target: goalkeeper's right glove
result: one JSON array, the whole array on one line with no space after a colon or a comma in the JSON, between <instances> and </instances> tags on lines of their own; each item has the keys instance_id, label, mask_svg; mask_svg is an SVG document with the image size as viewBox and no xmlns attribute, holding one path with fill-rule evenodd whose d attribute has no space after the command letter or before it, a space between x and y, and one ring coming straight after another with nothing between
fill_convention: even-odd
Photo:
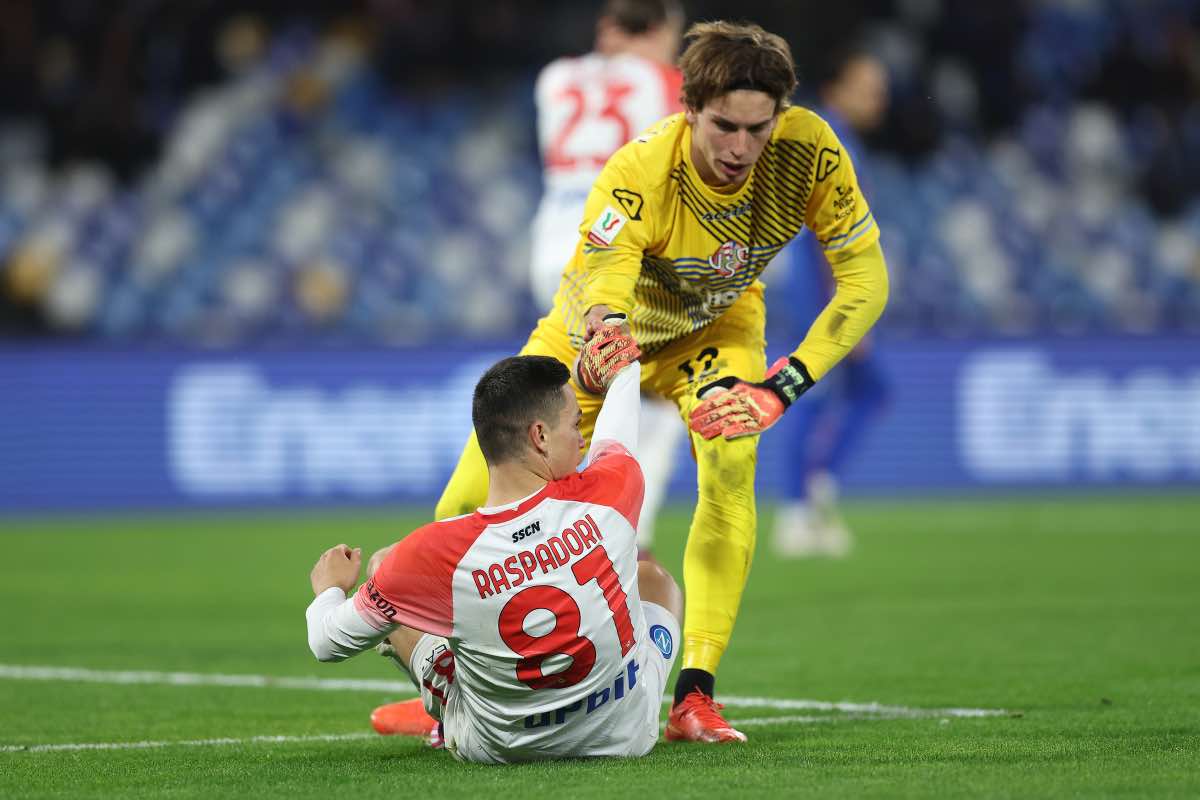
<instances>
[{"instance_id":1,"label":"goalkeeper's right glove","mask_svg":"<svg viewBox=\"0 0 1200 800\"><path fill-rule=\"evenodd\" d=\"M625 331L626 315L614 313L603 316L604 325L584 344L577 357L572 371L577 385L585 391L598 395L604 394L621 369L641 357L641 352L632 336Z\"/></svg>"},{"instance_id":2,"label":"goalkeeper's right glove","mask_svg":"<svg viewBox=\"0 0 1200 800\"><path fill-rule=\"evenodd\" d=\"M707 440L722 436L727 440L759 434L775 424L793 401L810 388L814 382L802 362L793 357L783 357L775 362L762 383L751 383L728 377L702 388L700 394L702 402L692 411L689 421L691 429Z\"/></svg>"}]
</instances>

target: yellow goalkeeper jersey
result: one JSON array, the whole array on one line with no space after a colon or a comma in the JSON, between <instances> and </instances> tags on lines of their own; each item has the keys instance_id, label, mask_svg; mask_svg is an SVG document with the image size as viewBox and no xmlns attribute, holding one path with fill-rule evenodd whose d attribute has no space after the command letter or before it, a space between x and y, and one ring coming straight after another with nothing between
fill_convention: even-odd
<instances>
[{"instance_id":1,"label":"yellow goalkeeper jersey","mask_svg":"<svg viewBox=\"0 0 1200 800\"><path fill-rule=\"evenodd\" d=\"M614 154L594 184L586 204L579 247L565 269L555 300L555 312L561 316L574 348L582 345L586 310L599 303L629 314L633 336L648 355L673 341L702 328L720 316L756 281L771 259L807 225L817 237L837 275L837 265L876 244L879 231L859 187L850 159L827 122L808 109L794 106L782 112L771 137L745 183L734 193L721 193L703 183L691 160L691 130L682 113L665 118ZM876 319L884 301L842 296L838 315L870 314L866 328ZM832 364L809 364L817 376Z\"/></svg>"}]
</instances>

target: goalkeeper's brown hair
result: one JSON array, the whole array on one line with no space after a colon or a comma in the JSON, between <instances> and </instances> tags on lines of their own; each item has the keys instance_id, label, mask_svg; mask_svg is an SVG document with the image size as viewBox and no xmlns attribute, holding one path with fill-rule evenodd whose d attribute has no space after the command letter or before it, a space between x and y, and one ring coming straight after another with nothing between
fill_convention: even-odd
<instances>
[{"instance_id":1,"label":"goalkeeper's brown hair","mask_svg":"<svg viewBox=\"0 0 1200 800\"><path fill-rule=\"evenodd\" d=\"M756 24L713 21L693 24L685 34L686 48L679 63L683 76L681 101L690 109L700 112L708 102L729 92L742 89L760 91L775 99L776 112L786 108L797 83L795 64L788 44L782 37L768 32Z\"/></svg>"},{"instance_id":2,"label":"goalkeeper's brown hair","mask_svg":"<svg viewBox=\"0 0 1200 800\"><path fill-rule=\"evenodd\" d=\"M481 450L488 464L501 464L519 458L527 444L526 433L533 422L539 419L551 424L558 419L564 402L561 389L570 379L568 368L555 358L544 356L516 356L503 359L487 370L475 387L472 403L472 420Z\"/></svg>"}]
</instances>

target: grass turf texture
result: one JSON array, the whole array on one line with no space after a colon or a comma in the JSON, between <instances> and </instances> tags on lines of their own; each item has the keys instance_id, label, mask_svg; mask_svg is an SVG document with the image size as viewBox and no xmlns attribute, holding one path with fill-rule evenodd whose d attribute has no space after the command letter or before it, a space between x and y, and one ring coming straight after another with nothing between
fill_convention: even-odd
<instances>
[{"instance_id":1,"label":"grass turf texture","mask_svg":"<svg viewBox=\"0 0 1200 800\"><path fill-rule=\"evenodd\" d=\"M750 727L745 747L660 744L647 759L486 768L460 764L412 739L399 738L108 751L0 752L0 797L167 796L533 796L557 789L570 797L655 796L998 796L1200 796L1200 537L1200 499L1163 496L855 504L847 510L859 547L846 561L786 562L758 552L734 640L720 671L718 694L886 703L927 708L963 706L1020 710L1023 716L976 719L856 719ZM0 519L0 593L6 621L0 631L0 664L399 680L399 674L372 653L342 665L317 665L305 649L303 609L310 598L306 574L319 550L340 540L373 549L422 520L413 512L395 511L30 520ZM1 745L360 733L386 692L94 684L0 679ZM688 515L681 507L660 522L660 557L678 575ZM731 719L829 713L730 708Z\"/></svg>"}]
</instances>

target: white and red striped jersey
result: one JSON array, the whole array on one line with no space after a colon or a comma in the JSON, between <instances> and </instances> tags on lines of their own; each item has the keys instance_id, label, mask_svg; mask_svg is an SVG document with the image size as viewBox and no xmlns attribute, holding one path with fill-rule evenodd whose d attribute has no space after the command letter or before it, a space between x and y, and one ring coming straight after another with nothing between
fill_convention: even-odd
<instances>
[{"instance_id":1,"label":"white and red striped jersey","mask_svg":"<svg viewBox=\"0 0 1200 800\"><path fill-rule=\"evenodd\" d=\"M643 473L633 453L638 435L640 364L623 368L611 385L599 415L585 469L549 483L530 496L501 507L484 507L472 514L424 525L396 544L372 576L349 598L335 586L318 595L308 609L309 646L321 661L338 661L372 647L400 624L445 638L453 657L431 667L449 689L444 691L425 680L424 691L442 703L429 709L445 723L447 748L456 740L468 751L457 754L470 760L511 761L572 756L641 754L657 739L662 684L638 679L650 641L638 587L636 530L644 492Z\"/></svg>"},{"instance_id":2,"label":"white and red striped jersey","mask_svg":"<svg viewBox=\"0 0 1200 800\"><path fill-rule=\"evenodd\" d=\"M544 68L536 81L535 92L539 149L541 153L545 191L533 224L533 256L531 276L535 297L548 310L563 269L578 243L578 232L588 192L609 157L624 144L661 119L680 110L681 74L675 67L631 54L605 55L591 53L583 56L557 59Z\"/></svg>"},{"instance_id":3,"label":"white and red striped jersey","mask_svg":"<svg viewBox=\"0 0 1200 800\"><path fill-rule=\"evenodd\" d=\"M360 616L382 628L397 623L446 637L454 654L454 682L458 682L455 715L471 719L474 730L495 740L481 743L485 750L526 758L586 752L610 736L629 738L608 713L595 713L609 703L618 703L637 688L637 674L629 675L635 646L646 629L637 585L636 524L642 500L642 475L635 459L621 446L613 443L583 471L554 482L517 504L426 525L397 544L371 579L360 587L353 600Z\"/></svg>"}]
</instances>

